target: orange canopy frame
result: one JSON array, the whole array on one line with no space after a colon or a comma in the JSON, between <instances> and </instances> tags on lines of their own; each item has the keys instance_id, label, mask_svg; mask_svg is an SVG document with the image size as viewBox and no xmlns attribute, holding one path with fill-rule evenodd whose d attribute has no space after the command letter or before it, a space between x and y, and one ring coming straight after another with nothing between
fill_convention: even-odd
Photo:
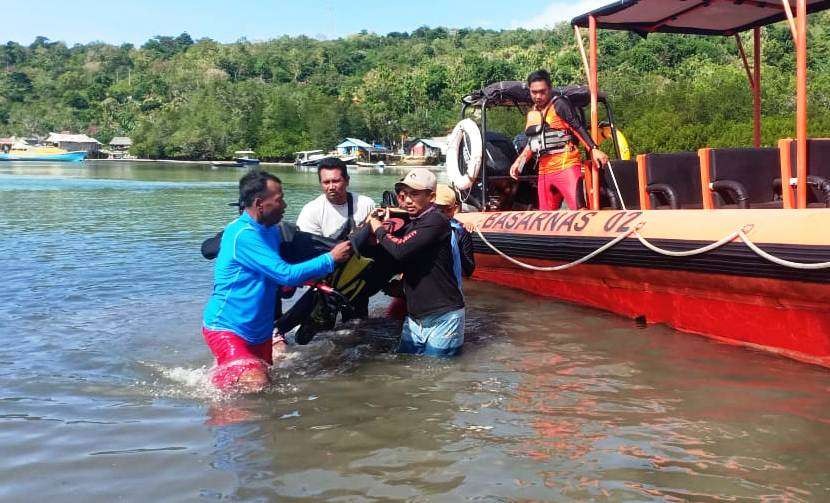
<instances>
[{"instance_id":1,"label":"orange canopy frame","mask_svg":"<svg viewBox=\"0 0 830 503\"><path fill-rule=\"evenodd\" d=\"M587 27L589 32L588 69L588 83L592 92L591 109L592 133L596 137L598 122L595 96L598 91L596 32L598 28L632 31L645 36L653 32L730 36L735 36L753 93L753 138L756 148L761 144L761 124L760 27L787 20L795 42L797 75L796 152L797 175L796 188L797 208L805 208L807 199L807 14L830 9L830 0L620 0L572 19L581 46L580 27ZM749 65L738 34L753 29L753 69ZM599 207L599 177L594 166L591 175L591 205L594 210Z\"/></svg>"}]
</instances>

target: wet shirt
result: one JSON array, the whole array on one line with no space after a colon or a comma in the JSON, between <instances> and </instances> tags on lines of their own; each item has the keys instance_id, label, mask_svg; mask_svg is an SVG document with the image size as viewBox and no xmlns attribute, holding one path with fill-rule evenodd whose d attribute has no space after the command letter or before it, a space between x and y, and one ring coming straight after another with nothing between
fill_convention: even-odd
<instances>
[{"instance_id":1,"label":"wet shirt","mask_svg":"<svg viewBox=\"0 0 830 503\"><path fill-rule=\"evenodd\" d=\"M308 280L325 276L334 271L334 260L329 252L300 264L289 264L279 254L281 235L278 225L267 227L259 224L245 212L240 217L228 225L223 233L214 271L214 288L203 314L203 326L213 330L231 330L251 344L258 344L270 339L273 329L275 301L279 286L297 286Z\"/></svg>"},{"instance_id":2,"label":"wet shirt","mask_svg":"<svg viewBox=\"0 0 830 503\"><path fill-rule=\"evenodd\" d=\"M555 99L542 111L535 108L528 113L525 129L540 124L542 114L545 113L545 122L554 130L565 131L578 139L589 148L595 148L595 144L576 116L576 111L567 99ZM541 155L538 163L540 175L551 174L570 168L581 163L581 154L576 143L568 143L564 152Z\"/></svg>"},{"instance_id":3,"label":"wet shirt","mask_svg":"<svg viewBox=\"0 0 830 503\"><path fill-rule=\"evenodd\" d=\"M398 237L389 233L382 227L376 232L379 244L385 250L402 266L404 291L409 315L416 319L429 315L445 313L463 308L464 301L454 269L454 261L451 239L452 232L448 218L432 206L410 221L402 230Z\"/></svg>"}]
</instances>

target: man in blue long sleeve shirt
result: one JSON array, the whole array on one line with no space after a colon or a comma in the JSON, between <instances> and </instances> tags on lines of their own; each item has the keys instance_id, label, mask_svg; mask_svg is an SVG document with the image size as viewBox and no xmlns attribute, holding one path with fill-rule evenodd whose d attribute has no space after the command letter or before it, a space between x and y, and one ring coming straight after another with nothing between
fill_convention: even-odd
<instances>
[{"instance_id":1,"label":"man in blue long sleeve shirt","mask_svg":"<svg viewBox=\"0 0 830 503\"><path fill-rule=\"evenodd\" d=\"M347 260L352 253L348 242L340 243L330 252L299 264L288 264L279 254L281 235L277 224L281 219L287 205L284 200L281 181L276 177L263 171L251 171L240 180L240 196L244 212L224 230L214 272L214 288L203 314L203 336L218 362L212 377L213 383L222 389L236 387L243 391L258 391L268 383L268 367L272 362L272 348L271 343L276 295L280 286L297 286L311 279L323 277L334 271L335 263Z\"/></svg>"}]
</instances>

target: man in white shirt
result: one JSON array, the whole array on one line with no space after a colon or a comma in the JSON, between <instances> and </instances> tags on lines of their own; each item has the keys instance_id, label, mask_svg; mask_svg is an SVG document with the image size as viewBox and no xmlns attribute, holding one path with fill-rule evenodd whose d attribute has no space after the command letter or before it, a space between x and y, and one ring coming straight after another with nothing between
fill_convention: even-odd
<instances>
[{"instance_id":1,"label":"man in white shirt","mask_svg":"<svg viewBox=\"0 0 830 503\"><path fill-rule=\"evenodd\" d=\"M369 197L348 192L349 176L345 162L335 157L327 157L319 161L317 169L318 177L323 193L303 207L296 222L301 231L337 240L347 239L352 230L365 221L370 213L375 209L375 202ZM365 318L368 314L368 295L360 295L351 299L352 311L349 315L344 315L343 320L351 318ZM294 338L298 344L306 344L313 335L313 331L307 332L300 330Z\"/></svg>"},{"instance_id":2,"label":"man in white shirt","mask_svg":"<svg viewBox=\"0 0 830 503\"><path fill-rule=\"evenodd\" d=\"M330 157L318 161L318 177L323 194L306 204L302 209L297 220L297 225L301 231L307 232L335 239L344 239L352 229L364 221L369 214L375 209L375 202L369 197L348 192L349 178L346 164L338 158Z\"/></svg>"}]
</instances>

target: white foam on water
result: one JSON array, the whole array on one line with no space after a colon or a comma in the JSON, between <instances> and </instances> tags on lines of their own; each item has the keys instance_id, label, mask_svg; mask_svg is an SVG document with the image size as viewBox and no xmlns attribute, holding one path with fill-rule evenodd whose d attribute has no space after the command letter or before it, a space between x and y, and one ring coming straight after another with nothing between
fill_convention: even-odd
<instances>
[{"instance_id":1,"label":"white foam on water","mask_svg":"<svg viewBox=\"0 0 830 503\"><path fill-rule=\"evenodd\" d=\"M146 391L156 397L185 398L212 401L220 401L226 399L228 395L213 386L210 380L211 369L205 366L196 368L174 367L166 367L160 364L147 362L141 362L150 369L159 377L151 382L141 383L146 386Z\"/></svg>"},{"instance_id":2,"label":"white foam on water","mask_svg":"<svg viewBox=\"0 0 830 503\"><path fill-rule=\"evenodd\" d=\"M303 355L300 351L288 350L285 352L278 356L275 356L275 361L273 367L284 369L289 369L294 366L302 359Z\"/></svg>"},{"instance_id":3,"label":"white foam on water","mask_svg":"<svg viewBox=\"0 0 830 503\"><path fill-rule=\"evenodd\" d=\"M384 337L389 330L389 322L385 320L354 320L335 330L319 332L307 346L288 346L284 353L276 354L270 371L272 383L263 393L267 394L290 395L297 392L298 388L294 383L297 378L324 378L349 371L366 359L389 351L376 348L374 342L380 341L387 345ZM179 366L171 367L155 362L137 362L149 370L149 379L135 383L139 393L146 396L196 400L213 403L231 400L237 395L220 390L211 383L212 367L204 366L193 368Z\"/></svg>"},{"instance_id":4,"label":"white foam on water","mask_svg":"<svg viewBox=\"0 0 830 503\"><path fill-rule=\"evenodd\" d=\"M209 378L209 371L204 367L196 369L189 369L181 367L176 367L171 369L161 369L162 374L167 378L173 381L181 383L191 387L199 387L205 383Z\"/></svg>"},{"instance_id":5,"label":"white foam on water","mask_svg":"<svg viewBox=\"0 0 830 503\"><path fill-rule=\"evenodd\" d=\"M203 366L198 368L168 367L155 363L142 362L157 376L156 380L139 382L138 386L144 394L157 397L188 399L213 403L224 402L238 398L240 394L218 389L211 383L211 372L214 368ZM300 353L291 352L286 354L276 362L271 372L272 384L259 394L268 394L273 393L284 395L296 392L298 388L289 382L289 378L295 373L291 370L297 362L304 356ZM282 370L282 373L275 373L274 370Z\"/></svg>"}]
</instances>

